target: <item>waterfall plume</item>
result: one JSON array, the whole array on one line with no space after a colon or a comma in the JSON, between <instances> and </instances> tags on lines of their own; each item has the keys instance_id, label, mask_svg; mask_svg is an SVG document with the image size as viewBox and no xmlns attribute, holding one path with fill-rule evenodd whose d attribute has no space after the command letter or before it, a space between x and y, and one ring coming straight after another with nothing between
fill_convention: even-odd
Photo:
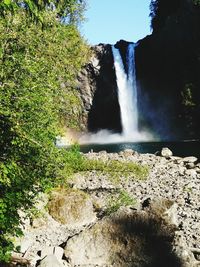
<instances>
[{"instance_id":1,"label":"waterfall plume","mask_svg":"<svg viewBox=\"0 0 200 267\"><path fill-rule=\"evenodd\" d=\"M118 97L120 108L122 128L123 130L123 136L128 139L132 139L139 135L138 124L138 119L137 96L136 74L135 67L135 59L134 54L135 48L135 44L129 44L128 46L126 58L128 69L126 75L123 62L120 53L119 49L112 46L112 50L114 59L114 64L116 73L116 77L118 90Z\"/></svg>"}]
</instances>

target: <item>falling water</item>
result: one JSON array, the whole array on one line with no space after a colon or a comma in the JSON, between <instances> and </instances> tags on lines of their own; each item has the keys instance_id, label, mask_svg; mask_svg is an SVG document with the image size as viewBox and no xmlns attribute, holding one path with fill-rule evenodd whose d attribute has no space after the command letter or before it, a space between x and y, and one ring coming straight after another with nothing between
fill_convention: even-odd
<instances>
[{"instance_id":1,"label":"falling water","mask_svg":"<svg viewBox=\"0 0 200 267\"><path fill-rule=\"evenodd\" d=\"M137 91L136 82L135 63L134 54L135 48L135 44L129 44L127 51L127 56L128 74L126 74L121 56L119 50L112 46L112 50L114 59L114 63L116 74L117 83L118 91L118 98L120 107L122 126L123 132L123 136L128 139L133 139L134 137L139 135L138 128L138 122L137 99Z\"/></svg>"},{"instance_id":2,"label":"falling water","mask_svg":"<svg viewBox=\"0 0 200 267\"><path fill-rule=\"evenodd\" d=\"M132 115L132 123L133 131L138 132L138 114L137 95L137 90L136 77L135 58L135 43L134 45L133 43L128 45L127 55L128 71L128 88L130 96L130 98L132 101L130 109L131 109Z\"/></svg>"}]
</instances>

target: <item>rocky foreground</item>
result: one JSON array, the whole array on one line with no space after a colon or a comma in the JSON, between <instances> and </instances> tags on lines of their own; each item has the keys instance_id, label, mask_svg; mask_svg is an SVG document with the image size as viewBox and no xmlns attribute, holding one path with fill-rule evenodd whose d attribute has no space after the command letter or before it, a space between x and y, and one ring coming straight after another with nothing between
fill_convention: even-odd
<instances>
[{"instance_id":1,"label":"rocky foreground","mask_svg":"<svg viewBox=\"0 0 200 267\"><path fill-rule=\"evenodd\" d=\"M41 214L31 219L26 219L23 227L24 237L17 241L21 247L21 252L13 255L13 261L20 266L60 267L64 266L73 267L77 266L86 267L93 266L109 267L113 266L126 267L191 267L200 266L200 165L197 158L191 156L186 158L174 157L169 149L163 149L160 156L149 154L140 154L130 149L119 153L108 153L104 151L97 153L89 153L85 155L90 159L100 159L106 161L113 160L132 161L149 167L149 175L144 179L137 179L133 176L116 178L109 178L104 174L100 174L95 171L77 175L69 182L70 188L66 190L58 189L53 192L50 199L45 195L41 195L37 205Z\"/></svg>"}]
</instances>

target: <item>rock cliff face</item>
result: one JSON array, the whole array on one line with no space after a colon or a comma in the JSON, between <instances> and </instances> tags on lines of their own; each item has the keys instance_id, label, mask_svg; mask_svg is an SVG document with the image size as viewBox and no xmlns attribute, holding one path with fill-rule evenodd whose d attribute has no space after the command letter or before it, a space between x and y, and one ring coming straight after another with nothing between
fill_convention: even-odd
<instances>
[{"instance_id":1,"label":"rock cliff face","mask_svg":"<svg viewBox=\"0 0 200 267\"><path fill-rule=\"evenodd\" d=\"M173 139L198 138L200 130L198 121L200 108L200 84L199 73L200 69L199 52L200 34L197 26L200 25L200 12L199 7L195 6L191 0L185 0L183 1L177 1L177 8L171 13L162 18L162 23L160 27L155 27L152 35L146 37L138 42L136 53L137 76L141 93L139 100L141 115L145 122L153 128L157 130L159 135L168 139Z\"/></svg>"},{"instance_id":2,"label":"rock cliff face","mask_svg":"<svg viewBox=\"0 0 200 267\"><path fill-rule=\"evenodd\" d=\"M121 132L120 112L117 94L117 88L115 72L113 62L113 58L112 54L111 45L106 44L99 44L99 45L92 47L92 56L90 62L83 69L79 75L78 79L79 83L79 88L84 108L83 119L84 117L84 123L87 129L92 132L95 132L101 129L105 129L112 130L115 132Z\"/></svg>"},{"instance_id":3,"label":"rock cliff face","mask_svg":"<svg viewBox=\"0 0 200 267\"><path fill-rule=\"evenodd\" d=\"M136 72L138 84L138 107L140 116L139 121L140 129L148 128L163 140L198 139L200 132L199 117L200 109L200 34L198 26L200 23L200 7L194 5L193 1L189 0L177 1L176 8L163 16L161 26L155 27L152 34L139 41L136 50ZM79 76L79 87L84 106L84 123L89 131L95 132L101 129L108 129L117 132L121 132L120 111L117 96L117 91L116 78L113 63L112 49L110 45L100 44L92 48L93 52L91 60L82 71ZM115 46L120 50L126 71L126 53L128 42L120 40Z\"/></svg>"}]
</instances>

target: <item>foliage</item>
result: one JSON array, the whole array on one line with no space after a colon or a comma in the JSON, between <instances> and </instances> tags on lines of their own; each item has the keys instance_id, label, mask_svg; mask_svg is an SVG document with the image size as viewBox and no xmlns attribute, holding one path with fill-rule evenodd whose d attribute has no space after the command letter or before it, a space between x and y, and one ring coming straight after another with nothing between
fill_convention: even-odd
<instances>
[{"instance_id":1,"label":"foliage","mask_svg":"<svg viewBox=\"0 0 200 267\"><path fill-rule=\"evenodd\" d=\"M196 6L200 6L200 0L193 0L193 1Z\"/></svg>"},{"instance_id":2,"label":"foliage","mask_svg":"<svg viewBox=\"0 0 200 267\"><path fill-rule=\"evenodd\" d=\"M150 7L151 27L153 30L153 31L157 32L164 27L165 24L168 18L173 15L177 14L178 9L182 6L184 6L184 1L187 2L184 0L151 0ZM189 0L187 4L189 6L195 6L199 8L200 4L200 0L192 0L190 4ZM175 20L178 21L178 18Z\"/></svg>"},{"instance_id":3,"label":"foliage","mask_svg":"<svg viewBox=\"0 0 200 267\"><path fill-rule=\"evenodd\" d=\"M112 213L117 211L120 207L125 206L132 206L136 204L136 200L131 197L125 190L119 190L114 194L112 195L108 201L108 206L106 210L106 214L109 215Z\"/></svg>"},{"instance_id":4,"label":"foliage","mask_svg":"<svg viewBox=\"0 0 200 267\"><path fill-rule=\"evenodd\" d=\"M20 235L18 209L26 209L31 206L34 196L48 184L53 182L64 167L66 157L66 152L55 147L55 139L59 131L59 124L61 117L65 116L64 110L69 95L77 99L74 84L75 77L80 68L87 58L88 50L77 29L73 24L64 24L60 23L55 12L48 10L41 10L46 27L32 21L24 8L20 8L12 14L2 9L2 5L11 4L17 1L2 1L0 9L4 16L0 18L0 90L0 214L0 260L7 261L13 246L9 236ZM70 124L74 123L72 117Z\"/></svg>"},{"instance_id":5,"label":"foliage","mask_svg":"<svg viewBox=\"0 0 200 267\"><path fill-rule=\"evenodd\" d=\"M85 0L60 0L62 1L54 0L2 0L0 4L0 16L4 16L9 12L12 14L17 12L21 9L28 13L31 19L38 22L44 23L45 15L44 17L45 12L43 11L53 11L57 18L62 19L69 22L69 23L76 24L83 19L83 11L85 10L86 4Z\"/></svg>"},{"instance_id":6,"label":"foliage","mask_svg":"<svg viewBox=\"0 0 200 267\"><path fill-rule=\"evenodd\" d=\"M181 93L183 101L182 99L182 101L184 106L187 107L191 107L195 106L195 105L192 94L193 84L186 84L184 89Z\"/></svg>"},{"instance_id":7,"label":"foliage","mask_svg":"<svg viewBox=\"0 0 200 267\"><path fill-rule=\"evenodd\" d=\"M144 179L147 177L148 173L148 169L146 166L142 166L137 164L133 162L124 162L116 160L103 161L99 160L86 160L83 165L83 167L82 171L87 171L94 170L108 176L108 177L114 181L118 181L121 177L125 178L130 177L134 177L138 179Z\"/></svg>"},{"instance_id":8,"label":"foliage","mask_svg":"<svg viewBox=\"0 0 200 267\"><path fill-rule=\"evenodd\" d=\"M92 171L96 171L96 175L104 175L111 179L114 182L118 182L120 178L130 178L132 177L136 179L144 179L148 177L149 170L147 166L140 165L133 162L124 162L116 160L111 160L105 161L98 159L99 160L93 159L89 159L79 152L79 145L74 145L71 149L66 152L65 157L64 169L61 170L55 181L54 186L61 185L66 185L67 179L75 173L79 172L79 173L83 172L83 173Z\"/></svg>"},{"instance_id":9,"label":"foliage","mask_svg":"<svg viewBox=\"0 0 200 267\"><path fill-rule=\"evenodd\" d=\"M150 6L151 14L150 12L151 22L151 26L154 31L157 31L161 29L164 25L166 21L167 17L176 12L179 7L180 7L181 1L182 0L152 0Z\"/></svg>"}]
</instances>

